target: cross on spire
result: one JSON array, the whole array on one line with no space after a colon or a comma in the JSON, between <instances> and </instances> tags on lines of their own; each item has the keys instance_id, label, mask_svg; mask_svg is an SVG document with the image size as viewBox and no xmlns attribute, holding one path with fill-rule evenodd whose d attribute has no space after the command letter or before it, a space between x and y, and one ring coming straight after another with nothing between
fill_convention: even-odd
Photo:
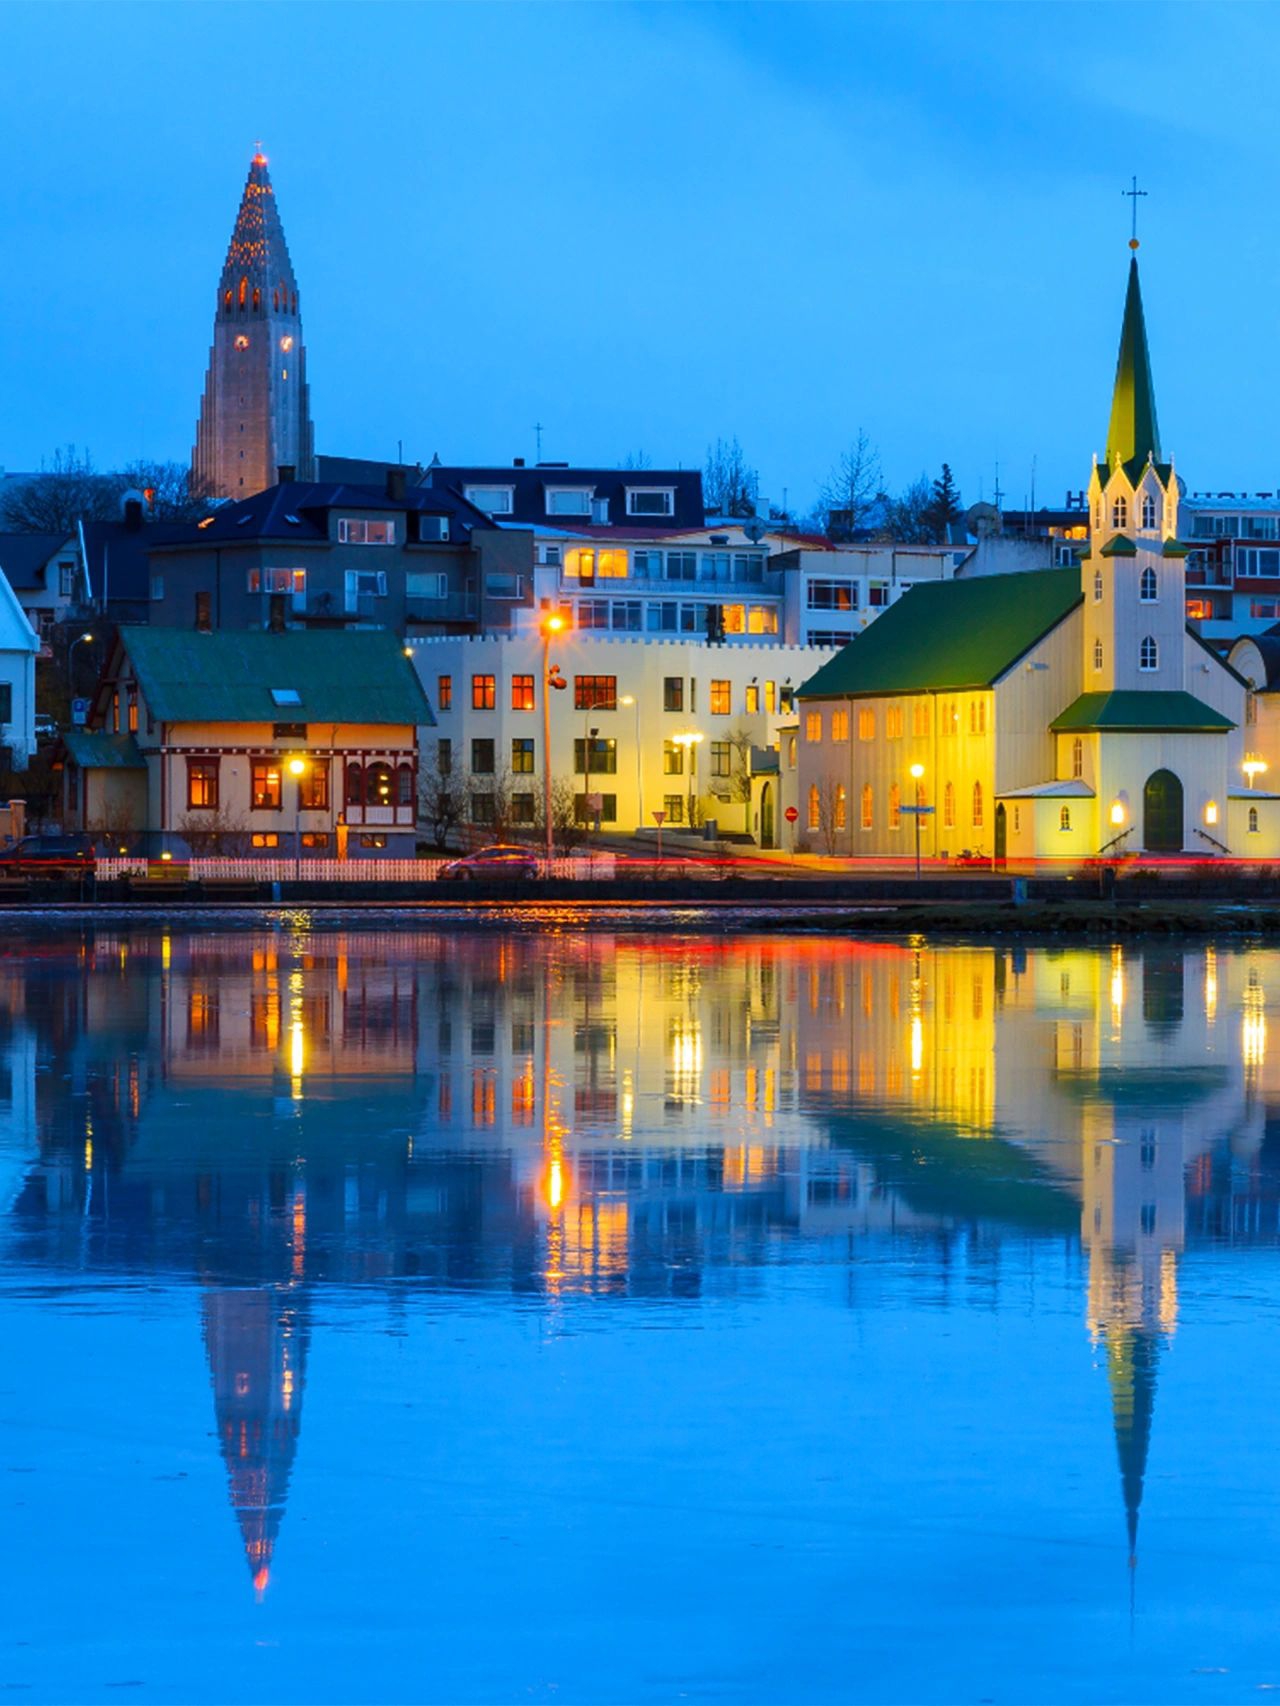
<instances>
[{"instance_id":1,"label":"cross on spire","mask_svg":"<svg viewBox=\"0 0 1280 1706\"><path fill-rule=\"evenodd\" d=\"M1122 195L1131 199L1132 221L1130 247L1136 251L1139 246L1136 232L1137 220L1137 200L1148 195L1146 190L1138 188L1136 174L1131 178L1131 188L1122 192Z\"/></svg>"}]
</instances>

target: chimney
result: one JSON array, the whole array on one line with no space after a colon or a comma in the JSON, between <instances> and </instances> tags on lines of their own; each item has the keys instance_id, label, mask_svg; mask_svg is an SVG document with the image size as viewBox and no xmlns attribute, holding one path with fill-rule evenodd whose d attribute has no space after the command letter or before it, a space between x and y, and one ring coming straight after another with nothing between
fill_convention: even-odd
<instances>
[{"instance_id":1,"label":"chimney","mask_svg":"<svg viewBox=\"0 0 1280 1706\"><path fill-rule=\"evenodd\" d=\"M386 475L386 496L391 500L397 502L405 502L407 489L407 473L403 467L388 467Z\"/></svg>"},{"instance_id":2,"label":"chimney","mask_svg":"<svg viewBox=\"0 0 1280 1706\"><path fill-rule=\"evenodd\" d=\"M293 483L296 479L296 465L290 464L280 464L277 469L277 484Z\"/></svg>"},{"instance_id":3,"label":"chimney","mask_svg":"<svg viewBox=\"0 0 1280 1706\"><path fill-rule=\"evenodd\" d=\"M526 464L524 457L513 459L513 467L519 469L524 468Z\"/></svg>"},{"instance_id":4,"label":"chimney","mask_svg":"<svg viewBox=\"0 0 1280 1706\"><path fill-rule=\"evenodd\" d=\"M123 505L124 512L123 519L126 530L132 532L141 531L144 521L142 500L135 498L128 498Z\"/></svg>"}]
</instances>

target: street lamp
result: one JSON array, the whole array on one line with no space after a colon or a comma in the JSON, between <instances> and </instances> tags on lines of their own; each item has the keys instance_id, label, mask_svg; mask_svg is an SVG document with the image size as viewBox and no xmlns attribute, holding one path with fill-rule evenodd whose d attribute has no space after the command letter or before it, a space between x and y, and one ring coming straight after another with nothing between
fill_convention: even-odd
<instances>
[{"instance_id":1,"label":"street lamp","mask_svg":"<svg viewBox=\"0 0 1280 1706\"><path fill-rule=\"evenodd\" d=\"M696 759L695 755L696 747L705 738L701 732L689 731L675 736L672 743L684 748L687 755L688 781L688 807L687 826L691 830L695 827L693 822L695 794L694 785Z\"/></svg>"},{"instance_id":2,"label":"street lamp","mask_svg":"<svg viewBox=\"0 0 1280 1706\"><path fill-rule=\"evenodd\" d=\"M557 668L553 679L548 663L549 646L553 635L561 633L567 626L565 618L558 614L547 614L541 619L540 630L542 638L542 711L543 779L543 796L545 847L545 856L549 869L553 847L549 701L552 687L562 688L566 685Z\"/></svg>"},{"instance_id":3,"label":"street lamp","mask_svg":"<svg viewBox=\"0 0 1280 1706\"><path fill-rule=\"evenodd\" d=\"M1242 769L1248 778L1248 785L1250 789L1254 788L1256 776L1265 773L1268 768L1267 762L1255 757L1245 759L1242 765Z\"/></svg>"},{"instance_id":4,"label":"street lamp","mask_svg":"<svg viewBox=\"0 0 1280 1706\"><path fill-rule=\"evenodd\" d=\"M921 820L923 803L920 783L924 773L924 766L917 762L910 766L909 773L916 785L914 806L916 879L918 883L921 878Z\"/></svg>"},{"instance_id":5,"label":"street lamp","mask_svg":"<svg viewBox=\"0 0 1280 1706\"><path fill-rule=\"evenodd\" d=\"M74 650L77 645L94 641L95 635L91 632L85 632L71 640L69 645L67 656L68 693L74 698L74 684L73 661Z\"/></svg>"},{"instance_id":6,"label":"street lamp","mask_svg":"<svg viewBox=\"0 0 1280 1706\"><path fill-rule=\"evenodd\" d=\"M619 702L622 706L634 707L637 787L637 821L640 828L644 828L643 787L640 736L640 709L638 700L635 696L628 694L622 696Z\"/></svg>"},{"instance_id":7,"label":"street lamp","mask_svg":"<svg viewBox=\"0 0 1280 1706\"><path fill-rule=\"evenodd\" d=\"M288 772L295 780L295 881L300 880L300 820L302 779L307 770L306 760L300 756L294 756L287 761Z\"/></svg>"}]
</instances>

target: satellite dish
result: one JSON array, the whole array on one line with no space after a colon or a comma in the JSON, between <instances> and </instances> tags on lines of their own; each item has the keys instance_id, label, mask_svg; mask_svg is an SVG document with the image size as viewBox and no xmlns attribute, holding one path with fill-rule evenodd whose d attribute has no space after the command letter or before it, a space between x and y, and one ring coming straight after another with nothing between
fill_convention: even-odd
<instances>
[{"instance_id":1,"label":"satellite dish","mask_svg":"<svg viewBox=\"0 0 1280 1706\"><path fill-rule=\"evenodd\" d=\"M1002 528L1001 516L997 507L989 503L981 502L972 505L966 510L964 518L965 526L968 533L979 538L985 537L1000 533Z\"/></svg>"},{"instance_id":2,"label":"satellite dish","mask_svg":"<svg viewBox=\"0 0 1280 1706\"><path fill-rule=\"evenodd\" d=\"M766 532L766 526L760 519L755 517L744 523L743 531L752 544L758 544Z\"/></svg>"}]
</instances>

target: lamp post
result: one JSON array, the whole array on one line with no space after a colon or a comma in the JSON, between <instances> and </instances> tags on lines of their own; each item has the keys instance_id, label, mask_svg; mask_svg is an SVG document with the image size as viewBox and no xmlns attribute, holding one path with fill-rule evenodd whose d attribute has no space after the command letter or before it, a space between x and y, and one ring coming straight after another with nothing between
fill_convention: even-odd
<instances>
[{"instance_id":1,"label":"lamp post","mask_svg":"<svg viewBox=\"0 0 1280 1706\"><path fill-rule=\"evenodd\" d=\"M689 731L673 737L673 744L683 747L687 756L688 780L688 798L687 827L691 830L695 827L693 822L695 793L694 786L696 760L695 755L697 745L705 738L701 732Z\"/></svg>"},{"instance_id":2,"label":"lamp post","mask_svg":"<svg viewBox=\"0 0 1280 1706\"><path fill-rule=\"evenodd\" d=\"M909 773L916 784L914 806L916 882L921 880L921 840L922 790L920 784L925 771L923 765L917 762L911 765Z\"/></svg>"},{"instance_id":3,"label":"lamp post","mask_svg":"<svg viewBox=\"0 0 1280 1706\"><path fill-rule=\"evenodd\" d=\"M566 626L565 618L557 614L546 614L540 624L542 644L542 737L545 858L549 869L553 848L549 701L553 683L548 660L552 636L563 631ZM554 685L562 688L566 684L556 671Z\"/></svg>"},{"instance_id":4,"label":"lamp post","mask_svg":"<svg viewBox=\"0 0 1280 1706\"><path fill-rule=\"evenodd\" d=\"M300 881L300 820L302 779L307 769L307 762L300 756L294 756L287 761L288 772L295 779L295 822L294 827L295 881Z\"/></svg>"},{"instance_id":5,"label":"lamp post","mask_svg":"<svg viewBox=\"0 0 1280 1706\"><path fill-rule=\"evenodd\" d=\"M74 685L73 659L75 647L80 644L92 642L96 636L91 632L86 632L72 639L68 647L67 658L67 668L68 690L71 697L75 697Z\"/></svg>"},{"instance_id":6,"label":"lamp post","mask_svg":"<svg viewBox=\"0 0 1280 1706\"><path fill-rule=\"evenodd\" d=\"M637 787L637 820L639 828L644 828L643 787L640 736L640 709L638 699L634 696L629 694L621 696L620 705L634 707Z\"/></svg>"},{"instance_id":7,"label":"lamp post","mask_svg":"<svg viewBox=\"0 0 1280 1706\"><path fill-rule=\"evenodd\" d=\"M1254 789L1256 776L1265 773L1269 767L1266 762L1256 757L1246 758L1242 765L1242 769L1247 777L1250 790Z\"/></svg>"}]
</instances>

